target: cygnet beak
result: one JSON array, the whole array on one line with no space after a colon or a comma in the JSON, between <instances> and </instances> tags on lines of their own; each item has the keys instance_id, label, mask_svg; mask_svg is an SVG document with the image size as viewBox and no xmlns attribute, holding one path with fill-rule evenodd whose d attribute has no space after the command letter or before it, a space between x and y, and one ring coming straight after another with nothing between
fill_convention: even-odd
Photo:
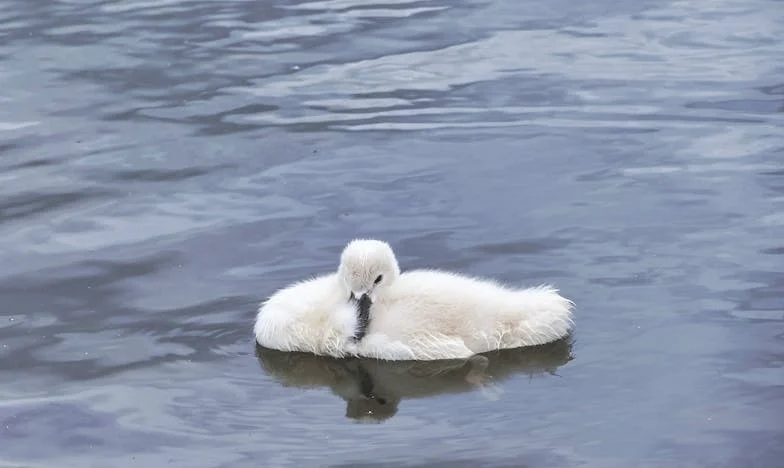
<instances>
[{"instance_id":1,"label":"cygnet beak","mask_svg":"<svg viewBox=\"0 0 784 468\"><path fill-rule=\"evenodd\" d=\"M357 294L352 291L350 297L350 301L356 303L358 307L359 316L366 319L369 315L369 311L371 306L373 302L371 296L367 293L362 293L357 299Z\"/></svg>"},{"instance_id":2,"label":"cygnet beak","mask_svg":"<svg viewBox=\"0 0 784 468\"><path fill-rule=\"evenodd\" d=\"M363 293L359 293L352 291L350 294L349 300L352 302L356 302L358 303L364 300L369 301L372 305L372 299L368 292Z\"/></svg>"},{"instance_id":3,"label":"cygnet beak","mask_svg":"<svg viewBox=\"0 0 784 468\"><path fill-rule=\"evenodd\" d=\"M366 293L360 297L358 301L360 314L360 317L367 317L369 313L370 307L372 304L372 300L369 295Z\"/></svg>"},{"instance_id":4,"label":"cygnet beak","mask_svg":"<svg viewBox=\"0 0 784 468\"><path fill-rule=\"evenodd\" d=\"M351 297L352 301L356 304L358 317L358 329L355 334L354 339L358 341L362 339L367 332L370 318L369 316L372 303L372 299L367 293L363 293L357 301L356 296L352 291Z\"/></svg>"}]
</instances>

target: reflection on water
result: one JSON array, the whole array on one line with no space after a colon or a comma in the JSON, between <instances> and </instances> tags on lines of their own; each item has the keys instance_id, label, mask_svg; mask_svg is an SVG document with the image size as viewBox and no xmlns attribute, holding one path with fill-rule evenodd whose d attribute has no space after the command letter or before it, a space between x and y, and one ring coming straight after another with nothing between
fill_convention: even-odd
<instances>
[{"instance_id":1,"label":"reflection on water","mask_svg":"<svg viewBox=\"0 0 784 468\"><path fill-rule=\"evenodd\" d=\"M353 419L385 420L396 414L402 400L433 397L444 394L480 391L490 398L497 398L500 390L496 385L515 374L533 375L542 373L555 374L556 369L572 360L571 349L571 337L541 346L501 350L474 356L465 360L423 361L386 361L371 359L338 359L305 353L288 353L256 346L256 355L264 371L286 387L314 388L327 387L346 402L346 417Z\"/></svg>"}]
</instances>

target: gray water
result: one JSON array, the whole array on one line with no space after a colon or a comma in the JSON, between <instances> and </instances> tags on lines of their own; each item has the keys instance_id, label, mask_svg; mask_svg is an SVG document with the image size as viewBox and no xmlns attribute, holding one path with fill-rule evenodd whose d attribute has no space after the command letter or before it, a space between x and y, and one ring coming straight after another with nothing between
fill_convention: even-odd
<instances>
[{"instance_id":1,"label":"gray water","mask_svg":"<svg viewBox=\"0 0 784 468\"><path fill-rule=\"evenodd\" d=\"M784 2L769 0L662 1L398 0L231 1L225 0L0 0L0 467L285 467L316 466L343 467L781 467L784 452ZM382 238L394 245L403 268L438 267L523 285L554 284L577 305L574 336L546 347L492 354L487 369L472 362L417 364L341 361L255 349L250 330L258 302L288 283L335 268L342 245L357 235ZM384 403L354 397L369 381Z\"/></svg>"}]
</instances>

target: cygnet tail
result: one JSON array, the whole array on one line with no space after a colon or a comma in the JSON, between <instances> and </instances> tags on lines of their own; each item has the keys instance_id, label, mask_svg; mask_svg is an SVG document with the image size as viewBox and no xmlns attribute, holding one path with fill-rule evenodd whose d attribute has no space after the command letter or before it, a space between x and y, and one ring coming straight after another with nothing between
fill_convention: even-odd
<instances>
[{"instance_id":1,"label":"cygnet tail","mask_svg":"<svg viewBox=\"0 0 784 468\"><path fill-rule=\"evenodd\" d=\"M572 316L574 303L560 295L557 289L549 285L543 285L538 287L530 288L516 293L517 313L515 330L510 330L511 334L519 339L522 346L538 345L548 343L564 337L568 334L574 323Z\"/></svg>"}]
</instances>

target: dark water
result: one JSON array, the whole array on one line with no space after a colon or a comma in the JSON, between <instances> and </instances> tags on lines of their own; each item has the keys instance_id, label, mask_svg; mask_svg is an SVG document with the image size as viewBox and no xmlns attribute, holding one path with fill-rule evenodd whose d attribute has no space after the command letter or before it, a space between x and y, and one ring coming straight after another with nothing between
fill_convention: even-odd
<instances>
[{"instance_id":1,"label":"dark water","mask_svg":"<svg viewBox=\"0 0 784 468\"><path fill-rule=\"evenodd\" d=\"M510 466L516 467L780 467L784 454L784 2L770 0L662 1L395 0L249 1L0 0L0 466L49 467ZM434 266L494 277L516 284L554 283L578 305L573 339L543 348L490 355L488 363L389 364L335 361L254 350L251 328L257 302L288 282L333 269L344 242L355 236L375 236L392 242L404 267ZM369 384L383 401L355 399L356 391Z\"/></svg>"}]
</instances>

